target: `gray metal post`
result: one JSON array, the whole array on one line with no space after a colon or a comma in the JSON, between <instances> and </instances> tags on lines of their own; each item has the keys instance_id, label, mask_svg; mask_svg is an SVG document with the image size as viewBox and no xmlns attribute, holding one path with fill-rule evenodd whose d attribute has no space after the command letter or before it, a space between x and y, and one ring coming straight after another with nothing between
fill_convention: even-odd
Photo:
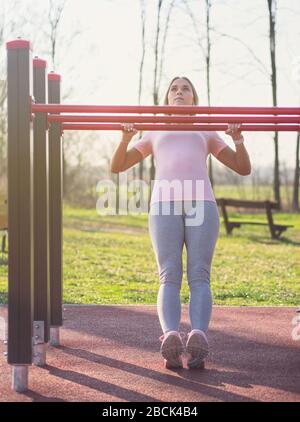
<instances>
[{"instance_id":1,"label":"gray metal post","mask_svg":"<svg viewBox=\"0 0 300 422\"><path fill-rule=\"evenodd\" d=\"M15 365L13 366L12 375L12 387L14 391L19 392L25 392L28 388L28 367L23 365Z\"/></svg>"},{"instance_id":2,"label":"gray metal post","mask_svg":"<svg viewBox=\"0 0 300 422\"><path fill-rule=\"evenodd\" d=\"M36 330L34 337L34 348L33 363L40 366L46 365L46 345L50 337L50 279L49 260L50 258L49 241L49 149L47 129L47 113L36 113L33 126L34 142L34 246L34 331ZM35 57L33 61L33 88L34 98L36 103L47 103L47 75L46 71L47 65L46 61ZM43 324L43 330L36 329L35 327L41 327ZM43 338L36 338L43 333Z\"/></svg>"},{"instance_id":3,"label":"gray metal post","mask_svg":"<svg viewBox=\"0 0 300 422\"><path fill-rule=\"evenodd\" d=\"M32 362L33 297L33 164L33 140L31 132L31 106L32 84L32 68L31 47L28 41L18 39L7 43L7 87L8 121L8 218L9 240L8 265L8 363L14 365L13 372L16 376L16 382L12 385L17 391L26 390L28 377L28 367Z\"/></svg>"},{"instance_id":4,"label":"gray metal post","mask_svg":"<svg viewBox=\"0 0 300 422\"><path fill-rule=\"evenodd\" d=\"M61 123L51 123L49 130L49 201L50 233L50 285L51 319L50 344L54 346L59 345L59 327L63 325L62 304L62 173L62 167L63 163L62 154L61 127ZM48 74L48 102L57 104L60 103L60 90L61 76L52 72Z\"/></svg>"}]
</instances>

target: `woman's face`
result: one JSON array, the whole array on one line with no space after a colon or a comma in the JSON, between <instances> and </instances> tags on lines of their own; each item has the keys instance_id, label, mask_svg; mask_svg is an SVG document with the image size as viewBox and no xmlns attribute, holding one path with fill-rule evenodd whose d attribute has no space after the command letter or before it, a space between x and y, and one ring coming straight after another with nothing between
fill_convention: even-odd
<instances>
[{"instance_id":1,"label":"woman's face","mask_svg":"<svg viewBox=\"0 0 300 422\"><path fill-rule=\"evenodd\" d=\"M172 84L170 87L168 94L168 101L169 105L179 105L177 106L184 105L193 105L193 92L191 87L189 83L184 79L176 79Z\"/></svg>"}]
</instances>

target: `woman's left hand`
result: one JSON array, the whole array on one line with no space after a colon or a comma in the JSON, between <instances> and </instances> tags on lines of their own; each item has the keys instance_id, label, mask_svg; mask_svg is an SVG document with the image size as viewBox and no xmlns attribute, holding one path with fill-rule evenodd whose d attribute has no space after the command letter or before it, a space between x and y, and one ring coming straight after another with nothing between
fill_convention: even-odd
<instances>
[{"instance_id":1,"label":"woman's left hand","mask_svg":"<svg viewBox=\"0 0 300 422\"><path fill-rule=\"evenodd\" d=\"M228 128L225 133L231 136L233 140L239 140L241 137L242 136L241 133L242 132L240 128L241 127L241 123L236 123L232 124L228 124Z\"/></svg>"}]
</instances>

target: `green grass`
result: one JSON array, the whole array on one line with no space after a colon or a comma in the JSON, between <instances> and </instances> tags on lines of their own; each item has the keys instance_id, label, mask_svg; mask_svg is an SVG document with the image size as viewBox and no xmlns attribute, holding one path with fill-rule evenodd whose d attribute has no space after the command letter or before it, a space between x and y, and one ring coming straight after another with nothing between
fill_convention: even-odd
<instances>
[{"instance_id":1,"label":"green grass","mask_svg":"<svg viewBox=\"0 0 300 422\"><path fill-rule=\"evenodd\" d=\"M238 199L261 200L274 200L273 187L270 185L258 185L254 186L247 184L242 184L238 185L216 185L214 188L214 193L216 197L221 197ZM282 185L280 189L280 193L282 206L283 209L290 210L293 194L293 187L290 185L286 187Z\"/></svg>"},{"instance_id":2,"label":"green grass","mask_svg":"<svg viewBox=\"0 0 300 422\"><path fill-rule=\"evenodd\" d=\"M63 247L64 303L82 304L155 304L159 285L156 262L148 231L148 215L108 216L99 216L94 209L77 209L65 206L64 211L64 240ZM239 229L235 229L231 238L226 235L222 224L219 238L217 243L212 267L211 280L214 304L227 305L300 305L300 262L299 258L300 232L300 214L273 213L275 222L294 224L293 228L284 233L281 240L271 240L267 226L243 226ZM7 303L7 268L6 255L3 255L0 267L0 303ZM188 303L189 295L186 274L186 251L184 247L183 254L184 273L181 293L182 303ZM247 220L265 221L264 213L247 216ZM232 214L238 219L240 215Z\"/></svg>"}]
</instances>

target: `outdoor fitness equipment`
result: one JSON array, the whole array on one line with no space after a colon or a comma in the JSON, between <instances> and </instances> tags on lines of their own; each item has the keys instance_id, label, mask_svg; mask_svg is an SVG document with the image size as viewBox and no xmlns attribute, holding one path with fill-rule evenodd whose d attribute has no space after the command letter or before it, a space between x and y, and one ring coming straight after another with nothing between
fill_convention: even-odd
<instances>
[{"instance_id":1,"label":"outdoor fitness equipment","mask_svg":"<svg viewBox=\"0 0 300 422\"><path fill-rule=\"evenodd\" d=\"M8 266L9 291L8 296L8 363L13 366L13 390L18 391L26 391L28 384L28 365L46 365L46 344L59 345L59 327L63 325L62 304L62 149L61 136L65 130L123 130L122 123L132 122L137 130L208 131L226 131L229 123L240 122L242 131L300 131L300 107L209 107L187 106L123 106L101 105L60 105L60 94L61 76L52 72L47 74L47 62L36 57L32 61L30 41L18 39L7 43L7 88L8 110L8 223L9 243Z\"/></svg>"}]
</instances>

